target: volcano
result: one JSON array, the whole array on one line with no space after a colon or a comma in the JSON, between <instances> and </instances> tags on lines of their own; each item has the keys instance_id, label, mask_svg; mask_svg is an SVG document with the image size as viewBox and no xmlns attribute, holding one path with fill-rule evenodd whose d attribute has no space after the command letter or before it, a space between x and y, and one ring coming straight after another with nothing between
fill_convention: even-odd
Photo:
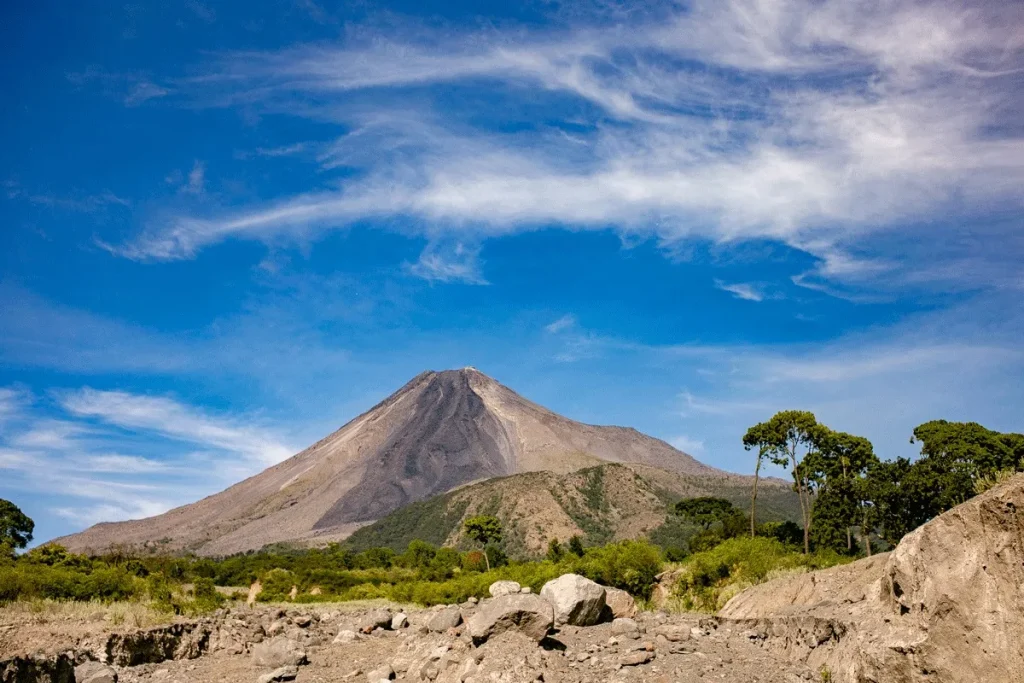
<instances>
[{"instance_id":1,"label":"volcano","mask_svg":"<svg viewBox=\"0 0 1024 683\"><path fill-rule=\"evenodd\" d=\"M588 425L568 419L531 402L472 367L459 370L422 372L384 401L298 454L215 495L147 519L98 524L82 532L55 540L72 550L98 552L113 546L142 546L159 551L222 555L252 550L277 542L318 544L345 539L357 529L404 506L477 482L527 472L549 472L560 475L608 463L631 463L703 479L740 478L701 463L663 441L624 427Z\"/></svg>"}]
</instances>

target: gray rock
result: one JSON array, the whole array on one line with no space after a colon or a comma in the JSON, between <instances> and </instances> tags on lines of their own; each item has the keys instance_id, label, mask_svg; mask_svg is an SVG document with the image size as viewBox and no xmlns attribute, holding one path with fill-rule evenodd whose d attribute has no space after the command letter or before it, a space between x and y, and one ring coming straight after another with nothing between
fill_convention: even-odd
<instances>
[{"instance_id":1,"label":"gray rock","mask_svg":"<svg viewBox=\"0 0 1024 683\"><path fill-rule=\"evenodd\" d=\"M279 681L287 681L295 679L297 676L298 670L296 666L284 666L261 676L257 679L259 683L273 683Z\"/></svg>"},{"instance_id":2,"label":"gray rock","mask_svg":"<svg viewBox=\"0 0 1024 683\"><path fill-rule=\"evenodd\" d=\"M377 628L387 629L390 628L392 617L388 610L382 608L372 610L362 617L359 623L359 630L368 634L372 632Z\"/></svg>"},{"instance_id":3,"label":"gray rock","mask_svg":"<svg viewBox=\"0 0 1024 683\"><path fill-rule=\"evenodd\" d=\"M340 631L334 639L334 644L344 644L353 642L358 639L358 635L354 631L345 629Z\"/></svg>"},{"instance_id":4,"label":"gray rock","mask_svg":"<svg viewBox=\"0 0 1024 683\"><path fill-rule=\"evenodd\" d=\"M468 631L474 643L479 644L500 633L508 631L516 631L538 642L546 636L554 621L554 610L550 603L535 595L511 594L496 598L482 604L478 611L468 621Z\"/></svg>"},{"instance_id":5,"label":"gray rock","mask_svg":"<svg viewBox=\"0 0 1024 683\"><path fill-rule=\"evenodd\" d=\"M395 673L391 666L387 664L366 674L366 676L368 683L380 683L380 681L390 681L395 677Z\"/></svg>"},{"instance_id":6,"label":"gray rock","mask_svg":"<svg viewBox=\"0 0 1024 683\"><path fill-rule=\"evenodd\" d=\"M598 584L582 576L574 574L566 574L545 584L539 594L554 607L555 623L582 626L589 626L599 622L605 607L605 589Z\"/></svg>"},{"instance_id":7,"label":"gray rock","mask_svg":"<svg viewBox=\"0 0 1024 683\"><path fill-rule=\"evenodd\" d=\"M493 582L489 588L489 592L492 597L499 597L505 595L520 593L521 585L515 581L505 580Z\"/></svg>"},{"instance_id":8,"label":"gray rock","mask_svg":"<svg viewBox=\"0 0 1024 683\"><path fill-rule=\"evenodd\" d=\"M456 606L448 606L441 610L431 617L427 625L430 631L437 632L444 632L451 628L455 628L462 623L462 619L461 610Z\"/></svg>"},{"instance_id":9,"label":"gray rock","mask_svg":"<svg viewBox=\"0 0 1024 683\"><path fill-rule=\"evenodd\" d=\"M638 625L632 618L616 618L612 624L612 632L617 635L622 635L627 634L638 633Z\"/></svg>"},{"instance_id":10,"label":"gray rock","mask_svg":"<svg viewBox=\"0 0 1024 683\"><path fill-rule=\"evenodd\" d=\"M407 627L409 623L407 615L403 613L398 613L392 617L390 626L392 630L398 630Z\"/></svg>"},{"instance_id":11,"label":"gray rock","mask_svg":"<svg viewBox=\"0 0 1024 683\"><path fill-rule=\"evenodd\" d=\"M664 624L655 629L655 634L662 637L671 642L683 642L688 641L691 637L691 630L685 625Z\"/></svg>"},{"instance_id":12,"label":"gray rock","mask_svg":"<svg viewBox=\"0 0 1024 683\"><path fill-rule=\"evenodd\" d=\"M654 659L654 653L646 650L641 650L628 653L619 658L618 663L622 666L636 666L648 663L649 662Z\"/></svg>"},{"instance_id":13,"label":"gray rock","mask_svg":"<svg viewBox=\"0 0 1024 683\"><path fill-rule=\"evenodd\" d=\"M75 679L76 683L116 683L118 679L117 673L112 667L93 661L88 661L75 667Z\"/></svg>"},{"instance_id":14,"label":"gray rock","mask_svg":"<svg viewBox=\"0 0 1024 683\"><path fill-rule=\"evenodd\" d=\"M614 588L605 587L606 597L606 604L610 611L613 618L634 618L637 613L635 601L633 597L626 591Z\"/></svg>"},{"instance_id":15,"label":"gray rock","mask_svg":"<svg viewBox=\"0 0 1024 683\"><path fill-rule=\"evenodd\" d=\"M274 669L289 666L296 666L307 663L306 653L295 641L280 636L256 645L252 649L252 656L254 663L258 666Z\"/></svg>"}]
</instances>

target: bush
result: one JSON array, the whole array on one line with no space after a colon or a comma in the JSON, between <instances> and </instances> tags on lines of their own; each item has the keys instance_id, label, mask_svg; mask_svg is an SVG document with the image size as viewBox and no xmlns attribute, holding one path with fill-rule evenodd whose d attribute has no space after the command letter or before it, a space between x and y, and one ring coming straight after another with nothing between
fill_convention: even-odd
<instances>
[{"instance_id":1,"label":"bush","mask_svg":"<svg viewBox=\"0 0 1024 683\"><path fill-rule=\"evenodd\" d=\"M742 537L726 540L712 549L694 554L684 561L682 574L674 592L684 608L705 611L716 611L723 606L727 599L742 589L766 580L770 573L782 570L804 570L821 568L849 561L835 553L819 553L804 555L775 539Z\"/></svg>"},{"instance_id":2,"label":"bush","mask_svg":"<svg viewBox=\"0 0 1024 683\"><path fill-rule=\"evenodd\" d=\"M632 594L645 599L649 598L657 574L661 571L662 563L661 551L646 540L632 541L629 540L587 550L578 568L578 572L601 584L625 590Z\"/></svg>"}]
</instances>

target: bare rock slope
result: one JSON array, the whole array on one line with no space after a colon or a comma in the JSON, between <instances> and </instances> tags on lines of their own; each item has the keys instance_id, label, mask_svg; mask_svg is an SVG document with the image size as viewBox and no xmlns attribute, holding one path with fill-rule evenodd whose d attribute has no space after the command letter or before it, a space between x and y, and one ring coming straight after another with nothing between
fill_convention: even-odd
<instances>
[{"instance_id":1,"label":"bare rock slope","mask_svg":"<svg viewBox=\"0 0 1024 683\"><path fill-rule=\"evenodd\" d=\"M100 551L114 544L138 545L159 543L161 550L188 550L207 555L222 555L255 549L279 541L323 542L344 539L356 529L407 504L437 495L468 483L525 472L547 471L562 474L607 462L636 463L681 474L709 477L735 477L702 464L666 443L628 428L593 426L569 420L527 400L471 367L464 370L422 373L384 401L329 436L287 460L220 493L149 519L98 524L80 533L56 540L75 551Z\"/></svg>"},{"instance_id":2,"label":"bare rock slope","mask_svg":"<svg viewBox=\"0 0 1024 683\"><path fill-rule=\"evenodd\" d=\"M738 594L721 610L720 617L748 622L752 635L770 648L780 648L818 668L826 667L835 683L956 683L1021 680L1024 662L1024 475L1020 475L932 520L906 536L891 553L827 570L769 582Z\"/></svg>"}]
</instances>

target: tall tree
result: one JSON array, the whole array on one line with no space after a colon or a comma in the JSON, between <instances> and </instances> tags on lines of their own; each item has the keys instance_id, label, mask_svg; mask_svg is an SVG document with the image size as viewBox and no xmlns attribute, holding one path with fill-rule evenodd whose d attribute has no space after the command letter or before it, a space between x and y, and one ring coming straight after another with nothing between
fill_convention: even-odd
<instances>
[{"instance_id":1,"label":"tall tree","mask_svg":"<svg viewBox=\"0 0 1024 683\"><path fill-rule=\"evenodd\" d=\"M500 521L495 517L488 515L478 515L465 520L463 528L466 535L480 543L483 549L487 570L490 571L490 564L487 549L488 545L493 542L499 542L502 536L502 527Z\"/></svg>"},{"instance_id":2,"label":"tall tree","mask_svg":"<svg viewBox=\"0 0 1024 683\"><path fill-rule=\"evenodd\" d=\"M814 470L803 462L816 454L829 430L818 423L813 413L806 411L782 411L773 416L770 420L751 427L743 441L759 448L759 458L766 456L774 463L790 469L794 482L794 490L798 493L804 530L804 552L809 554L812 517L812 497L818 483L814 478Z\"/></svg>"},{"instance_id":3,"label":"tall tree","mask_svg":"<svg viewBox=\"0 0 1024 683\"><path fill-rule=\"evenodd\" d=\"M818 450L808 457L806 465L811 471L811 478L818 483L820 490L814 504L815 518L820 519L827 516L829 523L836 526L845 536L845 548L847 552L853 552L852 527L859 524L863 535L867 533L867 508L870 504L862 480L866 477L869 470L878 460L873 451L872 444L865 438L842 432L828 430L821 433ZM825 544L839 551L840 546L831 539Z\"/></svg>"},{"instance_id":4,"label":"tall tree","mask_svg":"<svg viewBox=\"0 0 1024 683\"><path fill-rule=\"evenodd\" d=\"M23 513L19 507L9 500L0 499L0 546L5 546L11 550L24 548L33 539L34 523L28 516Z\"/></svg>"},{"instance_id":5,"label":"tall tree","mask_svg":"<svg viewBox=\"0 0 1024 683\"><path fill-rule=\"evenodd\" d=\"M751 499L750 524L750 534L752 539L756 534L756 503L758 491L759 477L760 470L764 460L768 456L769 446L772 440L765 432L764 423L750 427L743 438L743 442L745 450L757 449L757 454Z\"/></svg>"}]
</instances>

